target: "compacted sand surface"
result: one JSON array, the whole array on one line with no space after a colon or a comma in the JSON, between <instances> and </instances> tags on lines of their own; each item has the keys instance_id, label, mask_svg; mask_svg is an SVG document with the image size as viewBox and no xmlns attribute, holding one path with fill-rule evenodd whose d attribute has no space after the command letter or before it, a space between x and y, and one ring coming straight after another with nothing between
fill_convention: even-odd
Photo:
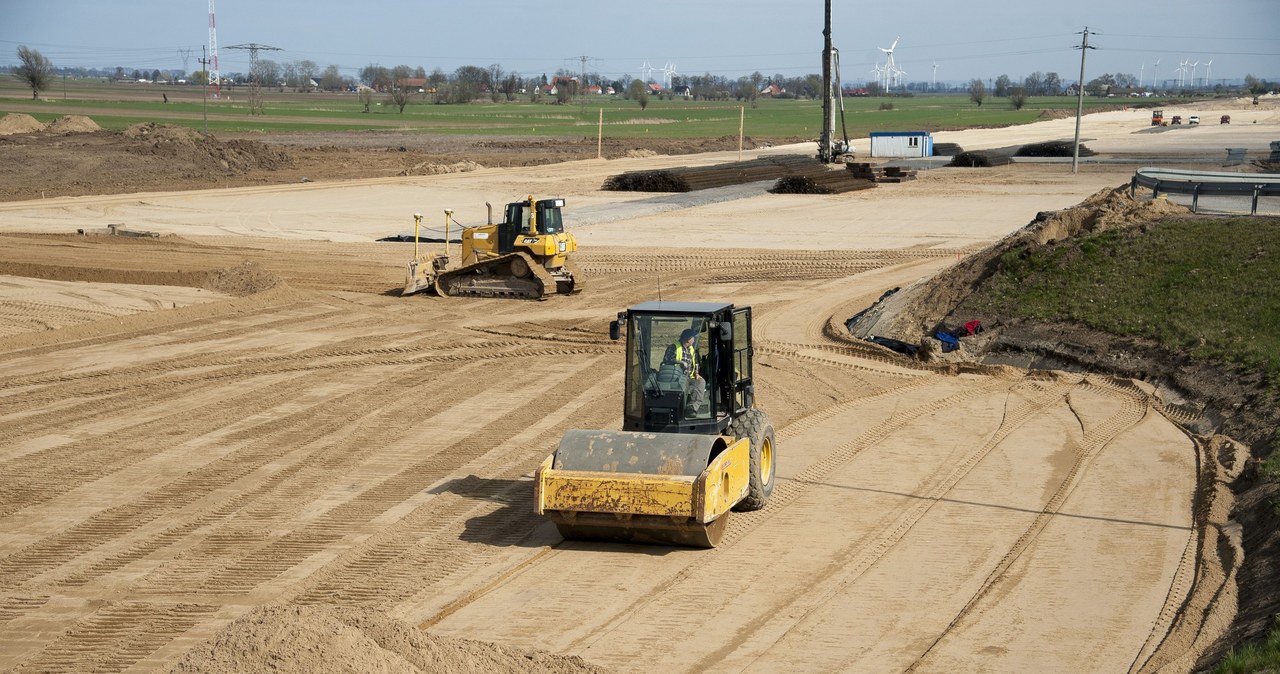
<instances>
[{"instance_id":1,"label":"compacted sand surface","mask_svg":"<svg viewBox=\"0 0 1280 674\"><path fill-rule=\"evenodd\" d=\"M840 324L886 291L938 272L1048 211L1126 182L1133 168L1093 166L1076 176L1061 166L931 170L914 182L833 196L780 196L752 188L675 200L597 190L607 175L672 162L654 157L337 183L24 201L0 205L0 306L0 669L20 671L653 671L1181 671L1231 619L1232 571L1206 533L1221 456L1172 421L1159 394L1141 383L1099 375L917 363L841 333ZM757 398L778 432L778 486L764 511L733 514L725 540L715 551L565 541L532 511L531 473L569 428L618 428L621 418L623 347L607 338L607 323L621 308L658 297L675 300L721 300L754 307ZM540 302L397 296L413 245L372 242L449 208L467 225L483 221L485 200L500 204L528 195L563 196L589 284L582 294ZM156 232L157 237L76 236L111 223ZM681 163L733 160L736 152L681 157Z\"/></svg>"}]
</instances>

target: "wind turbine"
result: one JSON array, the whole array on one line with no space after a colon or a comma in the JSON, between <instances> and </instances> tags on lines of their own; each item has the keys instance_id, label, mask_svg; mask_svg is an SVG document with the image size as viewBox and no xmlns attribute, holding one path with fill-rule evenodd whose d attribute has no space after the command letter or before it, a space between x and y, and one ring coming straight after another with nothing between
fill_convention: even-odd
<instances>
[{"instance_id":1,"label":"wind turbine","mask_svg":"<svg viewBox=\"0 0 1280 674\"><path fill-rule=\"evenodd\" d=\"M932 65L932 72L931 91L936 89L936 73L938 66L935 60Z\"/></svg>"},{"instance_id":2,"label":"wind turbine","mask_svg":"<svg viewBox=\"0 0 1280 674\"><path fill-rule=\"evenodd\" d=\"M1199 64L1198 60L1190 65L1192 66L1191 73L1191 87L1194 88L1196 87L1196 69Z\"/></svg>"},{"instance_id":3,"label":"wind turbine","mask_svg":"<svg viewBox=\"0 0 1280 674\"><path fill-rule=\"evenodd\" d=\"M1211 65L1213 61L1211 58L1206 64L1206 71L1204 81L1205 87L1211 86Z\"/></svg>"},{"instance_id":4,"label":"wind turbine","mask_svg":"<svg viewBox=\"0 0 1280 674\"><path fill-rule=\"evenodd\" d=\"M642 81L647 85L654 69L646 59L640 68L641 73L642 77Z\"/></svg>"},{"instance_id":5,"label":"wind turbine","mask_svg":"<svg viewBox=\"0 0 1280 674\"><path fill-rule=\"evenodd\" d=\"M1145 66L1144 62L1140 67L1140 71L1138 87L1141 89L1143 84L1143 77Z\"/></svg>"},{"instance_id":6,"label":"wind turbine","mask_svg":"<svg viewBox=\"0 0 1280 674\"><path fill-rule=\"evenodd\" d=\"M672 83L672 77L677 74L676 68L674 63L666 63L662 69L666 84L666 88L670 91Z\"/></svg>"},{"instance_id":7,"label":"wind turbine","mask_svg":"<svg viewBox=\"0 0 1280 674\"><path fill-rule=\"evenodd\" d=\"M1152 88L1155 89L1159 86L1158 67L1160 63L1161 59L1156 59L1153 67L1154 71L1153 80L1153 84Z\"/></svg>"},{"instance_id":8,"label":"wind turbine","mask_svg":"<svg viewBox=\"0 0 1280 674\"><path fill-rule=\"evenodd\" d=\"M891 87L890 78L896 83L897 77L897 71L893 56L893 52L900 39L900 37L896 37L890 48L878 48L886 55L887 59L885 66L886 91Z\"/></svg>"}]
</instances>

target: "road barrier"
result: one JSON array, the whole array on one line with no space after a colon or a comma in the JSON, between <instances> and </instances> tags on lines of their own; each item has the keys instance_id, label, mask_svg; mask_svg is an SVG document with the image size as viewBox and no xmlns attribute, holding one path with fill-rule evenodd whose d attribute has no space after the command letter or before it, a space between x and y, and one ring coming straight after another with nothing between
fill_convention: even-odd
<instances>
[{"instance_id":1,"label":"road barrier","mask_svg":"<svg viewBox=\"0 0 1280 674\"><path fill-rule=\"evenodd\" d=\"M1130 181L1130 196L1136 196L1137 187L1152 189L1154 199L1163 193L1192 195L1192 212L1198 212L1200 196L1252 196L1250 215L1257 215L1259 197L1280 196L1280 174L1243 173L1196 171L1144 167L1137 170Z\"/></svg>"}]
</instances>

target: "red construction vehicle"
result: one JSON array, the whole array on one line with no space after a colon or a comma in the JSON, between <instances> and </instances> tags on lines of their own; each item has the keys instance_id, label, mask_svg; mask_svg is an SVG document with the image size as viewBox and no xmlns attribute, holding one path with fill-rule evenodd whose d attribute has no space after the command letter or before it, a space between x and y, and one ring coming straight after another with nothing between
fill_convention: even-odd
<instances>
[{"instance_id":1,"label":"red construction vehicle","mask_svg":"<svg viewBox=\"0 0 1280 674\"><path fill-rule=\"evenodd\" d=\"M1152 112L1151 125L1154 126L1164 126L1163 117L1163 110L1155 110Z\"/></svg>"}]
</instances>

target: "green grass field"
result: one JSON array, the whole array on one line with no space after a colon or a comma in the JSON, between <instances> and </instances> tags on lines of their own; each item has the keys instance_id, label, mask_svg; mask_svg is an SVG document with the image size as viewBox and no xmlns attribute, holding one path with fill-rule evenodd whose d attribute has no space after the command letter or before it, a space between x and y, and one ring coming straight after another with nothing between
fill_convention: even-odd
<instances>
[{"instance_id":1,"label":"green grass field","mask_svg":"<svg viewBox=\"0 0 1280 674\"><path fill-rule=\"evenodd\" d=\"M1265 373L1273 400L1280 397L1280 285L1274 283L1280 272L1280 218L1186 219L1162 221L1140 234L1133 230L1115 230L1077 239L1036 251L1013 249L1001 257L1000 269L974 301L976 307L983 306L1034 319L1078 322L1109 333L1152 339L1174 353L1240 366Z\"/></svg>"},{"instance_id":2,"label":"green grass field","mask_svg":"<svg viewBox=\"0 0 1280 674\"><path fill-rule=\"evenodd\" d=\"M418 95L401 113L378 95L367 114L355 94L264 92L264 114L250 115L247 87L224 90L230 97L208 101L208 130L229 132L332 131L392 129L441 134L482 134L532 136L594 136L602 114L605 135L612 138L652 137L696 139L738 135L740 118L746 135L757 139L809 139L817 136L821 123L821 100L760 99L755 106L734 101L650 100L646 109L625 98L597 96L558 106L553 102L530 103L524 96L513 102L436 105L426 95ZM143 120L202 128L206 111L200 87L135 84L103 84L100 80L57 82L34 102L28 89L11 76L0 78L0 112L21 111L45 123L66 114L86 114L106 129L120 129ZM963 95L932 95L895 98L844 98L845 124L849 138L863 138L871 131L938 130L1006 126L1034 122L1044 110L1076 111L1076 99L1069 97L1032 97L1022 110L1015 110L1007 99L989 98L979 107ZM1154 99L1086 99L1086 110L1097 111L1136 105L1155 106L1163 103ZM879 109L888 102L892 110Z\"/></svg>"}]
</instances>

